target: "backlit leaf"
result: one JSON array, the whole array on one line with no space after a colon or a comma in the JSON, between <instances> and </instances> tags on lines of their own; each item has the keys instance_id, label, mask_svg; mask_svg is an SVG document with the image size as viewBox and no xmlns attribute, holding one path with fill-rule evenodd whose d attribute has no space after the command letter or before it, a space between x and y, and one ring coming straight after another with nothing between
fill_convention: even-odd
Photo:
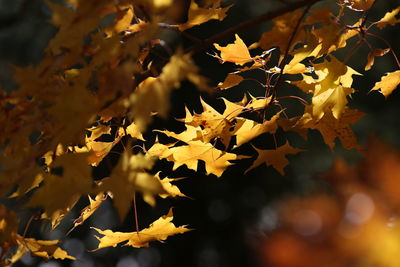
<instances>
[{"instance_id":1,"label":"backlit leaf","mask_svg":"<svg viewBox=\"0 0 400 267\"><path fill-rule=\"evenodd\" d=\"M381 81L377 82L375 85L371 90L378 90L386 97L390 95L398 86L400 83L400 70L397 71L389 73L381 78Z\"/></svg>"},{"instance_id":2,"label":"backlit leaf","mask_svg":"<svg viewBox=\"0 0 400 267\"><path fill-rule=\"evenodd\" d=\"M216 49L220 51L220 58L221 58L223 62L230 62L234 63L238 65L242 65L253 60L246 45L238 35L237 34L235 35L236 41L232 44L228 44L227 46L223 47L215 43L214 45Z\"/></svg>"},{"instance_id":3,"label":"backlit leaf","mask_svg":"<svg viewBox=\"0 0 400 267\"><path fill-rule=\"evenodd\" d=\"M110 230L102 230L92 227L100 234L104 237L96 237L100 242L98 246L95 250L111 246L116 247L119 243L126 242L124 245L135 247L137 248L142 247L149 247L149 242L156 241L164 241L170 236L183 233L191 230L183 226L177 227L171 222L173 218L172 210L171 208L167 215L161 217L157 220L152 223L149 228L144 229L139 232L114 232Z\"/></svg>"}]
</instances>

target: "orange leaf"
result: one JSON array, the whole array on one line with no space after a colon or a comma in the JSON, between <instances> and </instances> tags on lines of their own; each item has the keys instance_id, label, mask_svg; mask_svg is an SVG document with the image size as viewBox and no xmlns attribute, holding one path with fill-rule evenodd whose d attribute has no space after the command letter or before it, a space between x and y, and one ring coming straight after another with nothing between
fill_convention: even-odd
<instances>
[{"instance_id":1,"label":"orange leaf","mask_svg":"<svg viewBox=\"0 0 400 267\"><path fill-rule=\"evenodd\" d=\"M397 87L400 83L400 70L397 71L389 73L381 78L381 81L377 82L373 88L370 90L379 90L380 88L380 92L386 97L392 93Z\"/></svg>"},{"instance_id":2,"label":"orange leaf","mask_svg":"<svg viewBox=\"0 0 400 267\"><path fill-rule=\"evenodd\" d=\"M388 48L386 49L375 49L368 54L368 61L365 67L366 72L367 71L370 70L373 65L374 65L374 61L376 56L382 56L389 52L391 50Z\"/></svg>"},{"instance_id":3,"label":"orange leaf","mask_svg":"<svg viewBox=\"0 0 400 267\"><path fill-rule=\"evenodd\" d=\"M241 38L236 34L235 35L236 39L234 43L233 44L229 44L225 47L221 47L221 46L215 43L214 44L215 48L219 50L222 54L220 56L223 62L230 62L234 63L238 65L242 65L253 60L251 56L247 47Z\"/></svg>"},{"instance_id":4,"label":"orange leaf","mask_svg":"<svg viewBox=\"0 0 400 267\"><path fill-rule=\"evenodd\" d=\"M156 241L164 241L170 236L183 233L191 230L183 226L177 227L171 222L173 218L172 210L171 208L167 215L161 217L157 220L152 223L149 228L144 229L139 232L114 232L110 230L101 230L93 227L92 229L96 230L96 231L101 234L105 236L101 237L96 237L100 242L98 246L94 251L103 248L112 246L113 247L122 242L127 242L123 245L127 245L138 248L143 247L149 247L149 242Z\"/></svg>"},{"instance_id":5,"label":"orange leaf","mask_svg":"<svg viewBox=\"0 0 400 267\"><path fill-rule=\"evenodd\" d=\"M224 90L235 86L242 82L245 79L241 76L236 74L231 73L229 74L228 74L224 81L219 83L218 86L221 90Z\"/></svg>"},{"instance_id":6,"label":"orange leaf","mask_svg":"<svg viewBox=\"0 0 400 267\"><path fill-rule=\"evenodd\" d=\"M211 20L217 20L221 21L227 16L226 12L233 6L231 5L221 9L220 5L220 1L214 1L213 7L207 8L200 7L194 0L192 0L189 8L188 15L188 20L186 23L178 25L179 30L183 31L194 26L207 22Z\"/></svg>"},{"instance_id":7,"label":"orange leaf","mask_svg":"<svg viewBox=\"0 0 400 267\"><path fill-rule=\"evenodd\" d=\"M382 19L381 18L378 22L374 23L381 29L385 28L388 25L394 25L400 22L400 19L397 19L396 16L400 11L400 7L397 7L397 8L391 11L392 12L387 12Z\"/></svg>"}]
</instances>

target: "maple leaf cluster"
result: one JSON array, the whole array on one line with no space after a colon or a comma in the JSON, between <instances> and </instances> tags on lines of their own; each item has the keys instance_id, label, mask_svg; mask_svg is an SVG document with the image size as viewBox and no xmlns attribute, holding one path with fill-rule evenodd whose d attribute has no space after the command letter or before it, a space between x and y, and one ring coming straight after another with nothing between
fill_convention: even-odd
<instances>
[{"instance_id":1,"label":"maple leaf cluster","mask_svg":"<svg viewBox=\"0 0 400 267\"><path fill-rule=\"evenodd\" d=\"M47 2L52 11L51 23L60 28L46 49L44 57L38 65L15 69L15 81L20 85L19 89L9 93L1 92L0 117L3 127L0 137L0 196L16 199L23 209L41 209L36 219L49 220L54 230L82 197L88 197L89 203L74 222L71 231L86 221L105 201L112 200L122 222L139 194L151 206L155 206L158 198L185 196L174 183L176 178L162 178L154 172L154 163L160 159L173 162L173 170L185 165L189 169L200 172L199 161L205 162L205 172L220 177L234 161L252 157L238 153L238 148L262 135L275 136L278 127L285 132L293 131L306 138L310 129L319 131L327 145L333 150L337 137L346 149L362 150L350 126L358 121L364 114L348 106L348 99L357 90L352 87L353 75L362 75L335 56L333 52L347 47L347 41L357 36L364 42L371 27L384 28L399 22L396 16L400 8L390 11L379 21L368 23L365 15L351 25L344 25L341 19L347 8L367 13L373 1L339 1L338 15L327 8L311 9L311 5L317 1L303 1L304 9L299 8L274 17L272 29L263 33L258 41L249 46L236 33L235 41L224 46L214 42L215 56L221 63L229 62L239 66L214 88L203 75L191 57L191 52L196 50L178 48L173 53L161 38L164 27L184 35L188 29L212 20L223 20L232 6L218 1L190 1L185 22L175 23L173 19L179 16L172 8L174 1L87 0L83 1L66 0L63 5ZM169 115L170 93L187 80L203 91L211 92L229 90L249 79L248 73L259 71L265 74L265 81L257 81L264 91L262 96L244 95L241 101L236 102L223 98L225 109L219 112L200 98L203 111L198 114L186 109L186 117L178 119L186 128L178 133L167 130L152 130L152 140L145 140L144 135L154 116L165 118ZM47 259L75 259L57 246L58 240L36 240L17 233L18 219L15 212L4 206L0 206L1 260L4 265L16 262L25 252ZM163 241L169 236L190 231L184 226L176 227L172 222L173 217L171 209L168 214L157 219L147 228L125 233L93 228L100 235L98 249L122 243L135 247L147 247L151 241ZM292 147L288 139L281 143L275 142L273 149L263 149L253 145L255 158L246 172L263 164L271 166L283 175L288 162L287 155L299 153L305 150ZM120 143L124 147L117 164L110 169L110 175L95 182L91 171L104 163ZM379 90L387 98L400 82L400 70L385 75L371 90ZM281 100L287 97L304 104L304 112L299 116L289 117ZM373 66L375 57L390 54L397 60L394 50L390 47L371 49L365 69L369 71ZM279 89L284 82L308 96L308 100L292 95L281 95ZM161 47L171 54L167 59L157 59L157 50ZM160 142L157 135L163 135L173 139L170 143Z\"/></svg>"}]
</instances>

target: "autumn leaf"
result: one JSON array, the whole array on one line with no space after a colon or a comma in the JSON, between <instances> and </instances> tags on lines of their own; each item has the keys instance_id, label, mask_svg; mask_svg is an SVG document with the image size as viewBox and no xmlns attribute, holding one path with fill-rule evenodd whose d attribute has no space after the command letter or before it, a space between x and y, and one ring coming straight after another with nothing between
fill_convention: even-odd
<instances>
[{"instance_id":1,"label":"autumn leaf","mask_svg":"<svg viewBox=\"0 0 400 267\"><path fill-rule=\"evenodd\" d=\"M90 193L93 185L93 180L91 176L91 169L88 163L88 153L67 153L59 156L55 160L49 167L56 174L48 173L43 173L43 184L36 190L31 198L26 205L28 207L40 207L44 209L43 218L49 218L52 222L52 228L56 227L62 218L75 204L81 195L86 195Z\"/></svg>"},{"instance_id":2,"label":"autumn leaf","mask_svg":"<svg viewBox=\"0 0 400 267\"><path fill-rule=\"evenodd\" d=\"M178 25L179 30L183 31L194 26L207 22L211 20L217 20L222 21L226 16L226 12L233 6L231 5L221 9L220 4L221 1L213 1L213 6L207 8L201 7L194 1L196 0L191 0L191 2L188 13L188 19L186 23Z\"/></svg>"},{"instance_id":3,"label":"autumn leaf","mask_svg":"<svg viewBox=\"0 0 400 267\"><path fill-rule=\"evenodd\" d=\"M75 260L76 258L69 255L66 251L62 249L58 246L59 240L37 240L33 238L25 238L18 236L17 240L18 244L22 251L30 251L31 255L44 258L45 260L49 260L53 258L56 259L68 259ZM24 253L19 252L23 255Z\"/></svg>"},{"instance_id":4,"label":"autumn leaf","mask_svg":"<svg viewBox=\"0 0 400 267\"><path fill-rule=\"evenodd\" d=\"M251 98L249 102L245 105L245 109L256 110L262 110L266 108L270 105L272 97L261 97L257 98L251 95L250 96Z\"/></svg>"},{"instance_id":5,"label":"autumn leaf","mask_svg":"<svg viewBox=\"0 0 400 267\"><path fill-rule=\"evenodd\" d=\"M155 141L151 148L146 151L146 154L150 156L151 157L155 157L167 159L171 161L173 160L171 152L168 150L172 147L177 143L166 144L166 145L159 142L158 137L159 136L157 136Z\"/></svg>"},{"instance_id":6,"label":"autumn leaf","mask_svg":"<svg viewBox=\"0 0 400 267\"><path fill-rule=\"evenodd\" d=\"M373 88L369 91L375 90L378 90L386 97L390 95L398 86L400 83L400 70L389 73L381 78L381 81L377 82Z\"/></svg>"},{"instance_id":7,"label":"autumn leaf","mask_svg":"<svg viewBox=\"0 0 400 267\"><path fill-rule=\"evenodd\" d=\"M237 85L245 79L241 76L233 73L229 73L231 74L228 74L224 81L219 83L218 86L221 90L223 90L228 89Z\"/></svg>"},{"instance_id":8,"label":"autumn leaf","mask_svg":"<svg viewBox=\"0 0 400 267\"><path fill-rule=\"evenodd\" d=\"M124 245L130 246L138 248L143 247L149 247L149 242L156 241L164 241L170 236L183 233L191 230L183 226L177 227L171 222L173 218L172 208L167 215L161 217L157 220L152 223L149 228L144 229L139 232L114 232L110 230L101 230L93 227L91 227L104 237L96 237L100 242L98 246L99 247L92 251L95 251L102 248L113 246L114 247L118 245L119 243L126 242Z\"/></svg>"},{"instance_id":9,"label":"autumn leaf","mask_svg":"<svg viewBox=\"0 0 400 267\"><path fill-rule=\"evenodd\" d=\"M177 134L177 133L166 130L156 130L154 131L162 133L170 137L174 138L183 142L188 143L191 141L196 140L201 140L203 139L202 128L198 126L193 126L189 124L185 125L186 129L182 132ZM158 143L157 140L156 143Z\"/></svg>"},{"instance_id":10,"label":"autumn leaf","mask_svg":"<svg viewBox=\"0 0 400 267\"><path fill-rule=\"evenodd\" d=\"M159 177L159 173L158 172L155 176L161 183L166 193L162 193L158 195L163 198L172 197L177 197L177 196L181 197L185 197L187 196L183 194L175 184L174 186L171 182L177 181L182 179L184 178L170 178L166 177L162 179Z\"/></svg>"},{"instance_id":11,"label":"autumn leaf","mask_svg":"<svg viewBox=\"0 0 400 267\"><path fill-rule=\"evenodd\" d=\"M15 212L6 208L3 204L0 204L0 247L2 251L2 253L7 253L12 246L16 244L16 237L19 223Z\"/></svg>"},{"instance_id":12,"label":"autumn leaf","mask_svg":"<svg viewBox=\"0 0 400 267\"><path fill-rule=\"evenodd\" d=\"M123 129L121 126L119 129L119 135L122 135L120 136L127 134L134 138L144 141L143 135L142 134L139 129L139 128L136 124L132 122L132 123L127 126L126 129Z\"/></svg>"},{"instance_id":13,"label":"autumn leaf","mask_svg":"<svg viewBox=\"0 0 400 267\"><path fill-rule=\"evenodd\" d=\"M269 166L273 167L282 175L284 175L284 169L288 164L289 162L285 155L292 154L296 154L305 150L291 147L288 141L283 145L271 150L264 150L253 147L258 153L257 159L253 163L245 172L247 172L256 167L264 163Z\"/></svg>"},{"instance_id":14,"label":"autumn leaf","mask_svg":"<svg viewBox=\"0 0 400 267\"><path fill-rule=\"evenodd\" d=\"M240 104L231 102L224 98L222 98L225 104L225 111L221 114L203 100L204 99L199 98L203 108L203 113L192 115L186 108L186 117L178 120L185 122L186 126L186 130L178 135L167 131L161 131L169 136L185 142L199 140L207 143L208 142L215 138L219 138L226 148L229 143L233 133L230 130L234 119L242 112L244 107Z\"/></svg>"},{"instance_id":15,"label":"autumn leaf","mask_svg":"<svg viewBox=\"0 0 400 267\"><path fill-rule=\"evenodd\" d=\"M184 145L171 148L165 145L159 143L155 145L157 149L150 148L148 152L152 155L164 158L174 163L173 170L175 170L182 165L186 165L190 169L197 171L199 159L200 160L204 161L207 174L213 174L220 177L225 170L232 164L229 160L235 160L246 157L244 156L239 156L235 154L222 151L216 148L211 143L204 143L200 141L189 141L188 145Z\"/></svg>"},{"instance_id":16,"label":"autumn leaf","mask_svg":"<svg viewBox=\"0 0 400 267\"><path fill-rule=\"evenodd\" d=\"M248 142L258 136L264 133L274 133L277 129L278 125L276 121L279 117L281 112L277 113L279 114L274 115L271 119L266 121L262 123L258 123L252 120L247 119L243 118L237 118L238 121L233 131L236 136L236 147L240 146Z\"/></svg>"},{"instance_id":17,"label":"autumn leaf","mask_svg":"<svg viewBox=\"0 0 400 267\"><path fill-rule=\"evenodd\" d=\"M382 56L388 53L391 50L388 48L386 49L375 49L368 54L368 59L367 63L365 67L365 71L370 70L371 68L374 64L375 57L380 56Z\"/></svg>"},{"instance_id":18,"label":"autumn leaf","mask_svg":"<svg viewBox=\"0 0 400 267\"><path fill-rule=\"evenodd\" d=\"M115 20L113 25L106 28L104 31L107 37L110 37L123 31L127 29L131 24L132 20L134 17L133 7L131 5L128 9L118 10L116 13Z\"/></svg>"},{"instance_id":19,"label":"autumn leaf","mask_svg":"<svg viewBox=\"0 0 400 267\"><path fill-rule=\"evenodd\" d=\"M385 28L388 25L394 25L400 22L400 19L395 18L400 11L400 7L397 7L391 11L386 13L383 18L376 22L374 24L381 29Z\"/></svg>"},{"instance_id":20,"label":"autumn leaf","mask_svg":"<svg viewBox=\"0 0 400 267\"><path fill-rule=\"evenodd\" d=\"M201 126L205 129L202 132L202 141L207 143L211 141L213 138L217 137L221 139L222 143L226 146L228 145L231 137L230 129L232 125L227 115L220 113L201 99L200 100L204 111L200 114L195 114L193 117L193 121L189 124L196 126Z\"/></svg>"},{"instance_id":21,"label":"autumn leaf","mask_svg":"<svg viewBox=\"0 0 400 267\"><path fill-rule=\"evenodd\" d=\"M316 129L320 132L325 142L332 150L335 144L334 141L338 137L342 144L345 149L353 149L361 150L362 147L357 143L357 137L349 126L360 120L364 115L364 113L353 109L345 108L343 113L341 117L337 119L333 116L332 112L326 112L320 120L316 120L310 113L310 108L311 107L307 106L304 114L301 119L297 122L296 126L303 128Z\"/></svg>"},{"instance_id":22,"label":"autumn leaf","mask_svg":"<svg viewBox=\"0 0 400 267\"><path fill-rule=\"evenodd\" d=\"M73 227L67 232L69 233L75 229L78 226L84 223L100 206L107 197L107 195L102 192L101 192L96 195L95 199L92 199L88 194L89 203L90 204L83 209L82 208L81 214L78 218L74 220L74 224Z\"/></svg>"},{"instance_id":23,"label":"autumn leaf","mask_svg":"<svg viewBox=\"0 0 400 267\"><path fill-rule=\"evenodd\" d=\"M153 206L155 205L155 196L161 193L165 193L161 183L157 178L144 171L151 169L154 163L154 159L147 155L140 154L132 155L126 150L121 156L110 177L102 179L100 186L94 190L97 192L110 192L115 206L117 208L120 220L122 221L125 217L132 203L135 192L139 192L143 195L143 199L149 204Z\"/></svg>"},{"instance_id":24,"label":"autumn leaf","mask_svg":"<svg viewBox=\"0 0 400 267\"><path fill-rule=\"evenodd\" d=\"M252 45L252 47L260 46L261 48L265 50L269 49L273 47L279 47L281 53L280 58L283 58L284 51L286 51L288 45L288 41L293 33L295 27L302 13L300 9L298 9L293 12L287 13L278 17L277 17L272 20L274 24L273 28L269 31L263 33L260 39L256 45ZM302 37L303 33L299 32L295 37L294 42L293 40L292 46L294 46L298 41L303 39Z\"/></svg>"},{"instance_id":25,"label":"autumn leaf","mask_svg":"<svg viewBox=\"0 0 400 267\"><path fill-rule=\"evenodd\" d=\"M183 80L187 79L195 84L200 89L206 90L208 87L206 79L199 75L198 71L189 55L178 51L177 54L171 57L169 62L164 66L160 75L156 78L150 77L143 81L138 87L135 92L131 94L126 104L130 109L134 117L134 121L139 130L143 131L151 119L150 113L157 112L158 115L165 118L169 109L169 95L172 90L180 85ZM147 103L151 99L151 104Z\"/></svg>"},{"instance_id":26,"label":"autumn leaf","mask_svg":"<svg viewBox=\"0 0 400 267\"><path fill-rule=\"evenodd\" d=\"M355 91L351 87L353 79L352 80L352 75L360 75L356 71L340 62L335 57L331 56L331 61L325 61L322 63L314 65L315 69L315 73L319 76L317 81L315 79L315 89L313 90L312 107L314 116L321 119L325 113L331 111L335 118L339 118L343 112L348 102L347 97Z\"/></svg>"},{"instance_id":27,"label":"autumn leaf","mask_svg":"<svg viewBox=\"0 0 400 267\"><path fill-rule=\"evenodd\" d=\"M361 20L352 25L349 29L344 30L341 26L334 23L330 23L323 26L324 27L314 29L310 32L317 38L318 44L313 52L317 58L326 54L330 54L338 49L346 47L348 40L359 34L359 33L356 29L361 24Z\"/></svg>"},{"instance_id":28,"label":"autumn leaf","mask_svg":"<svg viewBox=\"0 0 400 267\"><path fill-rule=\"evenodd\" d=\"M91 127L87 129L91 133L90 137L88 137L86 138L86 142L92 142L103 135L107 134L111 134L111 127L107 125L101 124L99 124L99 125Z\"/></svg>"},{"instance_id":29,"label":"autumn leaf","mask_svg":"<svg viewBox=\"0 0 400 267\"><path fill-rule=\"evenodd\" d=\"M235 33L235 38L236 38L235 42L233 44L229 44L225 47L221 47L221 46L215 43L214 44L215 48L221 52L220 57L221 58L223 62L230 62L234 63L238 65L242 65L253 60L251 56L247 47L240 37L236 34Z\"/></svg>"}]
</instances>

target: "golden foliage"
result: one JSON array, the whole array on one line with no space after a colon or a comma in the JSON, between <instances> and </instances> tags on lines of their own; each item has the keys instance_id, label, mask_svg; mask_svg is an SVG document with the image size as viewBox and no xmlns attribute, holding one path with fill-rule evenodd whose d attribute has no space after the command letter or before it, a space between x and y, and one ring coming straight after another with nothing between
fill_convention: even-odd
<instances>
[{"instance_id":1,"label":"golden foliage","mask_svg":"<svg viewBox=\"0 0 400 267\"><path fill-rule=\"evenodd\" d=\"M122 232L114 232L110 230L106 230L104 231L96 228L92 228L104 236L100 238L98 236L97 238L100 242L98 246L97 250L101 248L113 246L114 247L118 245L119 243L126 242L124 245L140 248L138 247L149 247L149 242L156 241L162 241L167 239L167 237L177 234L186 233L184 232L191 231L183 226L177 227L171 222L173 218L172 210L171 208L167 215L161 217L157 220L152 223L149 228L144 229L139 232L124 233Z\"/></svg>"},{"instance_id":2,"label":"golden foliage","mask_svg":"<svg viewBox=\"0 0 400 267\"><path fill-rule=\"evenodd\" d=\"M156 0L148 1L68 0L62 5L47 1L52 11L51 22L59 31L49 43L41 62L36 65L15 69L14 79L21 87L11 92L0 91L0 122L3 128L0 137L0 195L15 198L18 208L38 209L34 219L48 219L54 229L82 197L89 196L89 202L71 226L71 231L82 224L106 201L112 200L120 220L124 220L139 193L147 204L154 206L158 197L186 197L175 183L179 178L160 178L154 163L162 159L173 163L172 172L183 165L191 170L221 177L226 170L237 161L252 158L239 152L247 143L248 150L257 155L247 171L265 163L283 175L288 162L287 155L301 153L303 149L292 147L288 132L295 132L306 139L309 130L319 130L325 143L333 150L337 137L345 149L363 150L350 126L361 119L365 113L349 108L349 99L358 88L353 88L353 75L362 75L349 66L348 58L343 59L336 51L347 48L349 39L360 36L359 44L376 35L368 32L373 27L381 29L398 23L399 7L387 13L378 21L369 23L366 13L373 9L373 0L338 1L339 7L336 15L330 8L296 9L272 18L272 28L262 33L259 41L249 46L236 33L234 41L223 46L217 43L234 32L228 30L203 42L185 30L213 20L223 21L232 5L225 6L219 1L189 1L186 11L180 0ZM192 53L213 45L219 52L213 56L223 62L234 63L236 67L216 87L218 92L252 81L263 91L255 96L247 92L242 95L231 88L232 94L243 99L237 102L222 97L224 108L217 108L200 98L202 111L196 114L185 107L185 117L177 120L183 131L155 130L151 123L156 115L162 119L169 117L172 91L182 87L183 82L188 81L200 90L210 92L212 87L192 58ZM59 240L38 240L18 234L19 217L8 207L0 204L0 262L4 265L14 263L27 252L45 259L75 259L58 246ZM338 247L336 252L350 251L348 258L339 261L344 266L363 251L368 253L367 261L370 265L394 266L388 259L398 254L400 246L391 234L399 230L381 227L388 217L384 210L371 214L372 222L358 225L361 236L355 241L360 250L350 247ZM94 228L100 235L98 249L123 243L135 247L147 247L151 241L162 241L173 235L190 231L183 226L174 227L172 210L142 231L124 233ZM301 239L287 233L276 233L271 239L278 243L268 245L267 259L277 266L292 266L293 259L302 258L314 246L304 246ZM344 208L325 196L318 196L314 200L302 202L298 205L314 209L329 226L345 233L349 228L338 221ZM379 90L386 98L397 88L400 81L400 70L395 70L382 77L371 90ZM398 202L396 184L384 169L385 182L371 181L384 192L388 202ZM188 49L182 47L172 48L164 34L165 28L199 43ZM395 51L386 41L387 48L371 48L365 70L373 68L375 57L390 53L398 63ZM296 228L303 227L292 217L293 202L283 209L286 225ZM275 140L275 149L260 149L251 144L268 136ZM345 9L364 12L352 25L344 25ZM111 174L94 182L92 171L106 164ZM387 250L385 259L379 255L372 233L379 233L379 241ZM370 197L371 201L380 201L369 189L353 181L357 190ZM306 266L313 266L327 255L318 251L316 260L310 258L298 262ZM302 91L303 97L280 90L283 82ZM328 242L334 247L348 237L330 234ZM305 108L295 111L283 99L299 101ZM117 164L110 164L111 154L118 154ZM355 175L345 167L337 165L344 174ZM263 79L255 79L252 73L261 70ZM287 245L291 250L283 255L278 249ZM349 196L339 187L339 192L346 201ZM149 137L155 132L163 135L161 139ZM282 135L284 141L276 142L276 134ZM327 207L331 214L324 213L322 207ZM199 168L200 161L204 162L204 171ZM351 57L353 49L345 49ZM381 162L381 168L385 168L387 162ZM157 50L164 49L167 56Z\"/></svg>"}]
</instances>

